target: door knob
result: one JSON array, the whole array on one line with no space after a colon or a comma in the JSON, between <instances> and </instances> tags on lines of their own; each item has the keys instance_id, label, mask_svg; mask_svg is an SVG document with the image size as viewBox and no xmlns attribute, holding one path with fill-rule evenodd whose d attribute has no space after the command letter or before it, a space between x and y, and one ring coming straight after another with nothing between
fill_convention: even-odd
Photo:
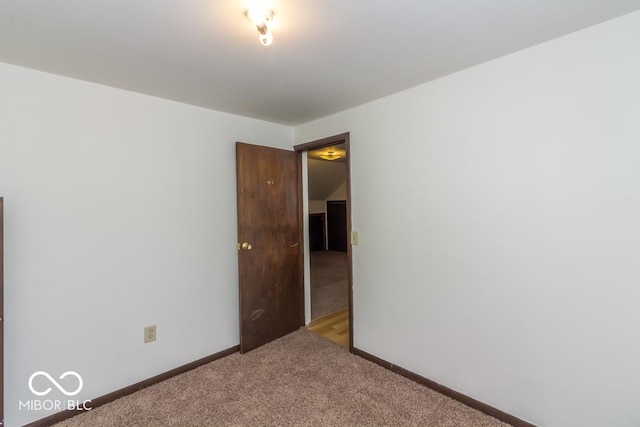
<instances>
[{"instance_id":1,"label":"door knob","mask_svg":"<svg viewBox=\"0 0 640 427\"><path fill-rule=\"evenodd\" d=\"M241 245L241 248L244 250L250 250L252 249L252 245L251 244L247 242L243 242Z\"/></svg>"}]
</instances>

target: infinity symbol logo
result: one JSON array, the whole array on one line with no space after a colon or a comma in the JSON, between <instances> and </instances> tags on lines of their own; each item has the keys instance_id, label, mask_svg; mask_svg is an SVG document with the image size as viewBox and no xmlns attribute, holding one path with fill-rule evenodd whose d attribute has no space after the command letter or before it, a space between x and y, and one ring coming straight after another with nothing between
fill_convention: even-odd
<instances>
[{"instance_id":1,"label":"infinity symbol logo","mask_svg":"<svg viewBox=\"0 0 640 427\"><path fill-rule=\"evenodd\" d=\"M28 386L32 393L38 396L42 396L46 395L52 391L52 388L50 387L43 391L38 391L33 388L33 380L38 376L43 376L47 378L57 389L67 396L73 396L78 394L82 390L83 386L83 381L81 376L77 373L73 371L68 371L62 374L59 378L61 380L68 376L73 376L77 378L79 384L77 389L70 392L65 389L52 377L46 372L42 371L37 371L32 374L29 379Z\"/></svg>"}]
</instances>

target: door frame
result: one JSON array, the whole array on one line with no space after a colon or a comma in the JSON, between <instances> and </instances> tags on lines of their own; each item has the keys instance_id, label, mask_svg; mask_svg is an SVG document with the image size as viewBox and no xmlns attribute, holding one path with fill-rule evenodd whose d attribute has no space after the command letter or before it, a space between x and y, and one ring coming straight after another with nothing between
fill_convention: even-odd
<instances>
[{"instance_id":1,"label":"door frame","mask_svg":"<svg viewBox=\"0 0 640 427\"><path fill-rule=\"evenodd\" d=\"M346 170L346 182L347 234L349 241L347 247L348 290L349 328L349 351L353 353L353 328L353 280L352 257L352 246L350 243L350 238L352 230L351 187L351 180L350 165L351 161L350 146L350 132L344 133L300 144L294 146L294 150L298 153L301 162L303 153L322 148L335 145L344 144L345 148ZM305 244L303 253L307 253L309 250L306 244ZM300 182L303 179L301 170ZM301 216L301 221L303 221L304 212ZM303 196L308 197L305 193Z\"/></svg>"}]
</instances>

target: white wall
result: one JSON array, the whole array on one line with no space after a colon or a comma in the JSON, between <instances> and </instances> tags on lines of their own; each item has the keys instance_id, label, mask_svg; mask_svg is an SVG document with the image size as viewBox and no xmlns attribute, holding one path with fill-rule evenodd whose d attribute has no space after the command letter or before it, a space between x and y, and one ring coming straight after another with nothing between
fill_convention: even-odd
<instances>
[{"instance_id":1,"label":"white wall","mask_svg":"<svg viewBox=\"0 0 640 427\"><path fill-rule=\"evenodd\" d=\"M326 200L309 200L309 213L326 213Z\"/></svg>"},{"instance_id":2,"label":"white wall","mask_svg":"<svg viewBox=\"0 0 640 427\"><path fill-rule=\"evenodd\" d=\"M296 144L350 131L353 226L360 234L359 245L353 250L355 346L540 426L640 426L640 309L640 48L640 13L635 13L294 129ZM390 140L399 149L387 150Z\"/></svg>"},{"instance_id":3,"label":"white wall","mask_svg":"<svg viewBox=\"0 0 640 427\"><path fill-rule=\"evenodd\" d=\"M347 197L346 180L326 199L330 201L333 200L346 200Z\"/></svg>"},{"instance_id":4,"label":"white wall","mask_svg":"<svg viewBox=\"0 0 640 427\"><path fill-rule=\"evenodd\" d=\"M334 200L346 200L347 196L346 187L346 180L328 197L324 200L309 200L309 213L326 213L326 202Z\"/></svg>"},{"instance_id":5,"label":"white wall","mask_svg":"<svg viewBox=\"0 0 640 427\"><path fill-rule=\"evenodd\" d=\"M48 415L47 411L18 411L18 400L34 399L26 384L32 372L43 369L55 377L71 369L83 375L84 389L77 399L90 399L238 344L238 321L235 176L235 140L291 149L293 129L7 65L0 63L0 195L5 197L5 413L8 426L16 426ZM157 323L157 342L143 345L143 327ZM65 398L58 390L47 398Z\"/></svg>"}]
</instances>

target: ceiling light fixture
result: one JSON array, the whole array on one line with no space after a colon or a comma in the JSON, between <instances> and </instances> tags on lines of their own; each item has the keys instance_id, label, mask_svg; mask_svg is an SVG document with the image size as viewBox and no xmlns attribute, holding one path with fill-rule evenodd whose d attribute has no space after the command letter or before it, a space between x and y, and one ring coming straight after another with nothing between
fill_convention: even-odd
<instances>
[{"instance_id":1,"label":"ceiling light fixture","mask_svg":"<svg viewBox=\"0 0 640 427\"><path fill-rule=\"evenodd\" d=\"M248 19L255 25L258 31L259 35L259 40L262 45L267 46L271 45L273 38L269 28L273 22L274 12L270 10L248 9L245 14Z\"/></svg>"},{"instance_id":2,"label":"ceiling light fixture","mask_svg":"<svg viewBox=\"0 0 640 427\"><path fill-rule=\"evenodd\" d=\"M331 161L336 160L342 157L343 156L335 154L333 151L328 151L327 154L320 155L321 158L327 160Z\"/></svg>"}]
</instances>

